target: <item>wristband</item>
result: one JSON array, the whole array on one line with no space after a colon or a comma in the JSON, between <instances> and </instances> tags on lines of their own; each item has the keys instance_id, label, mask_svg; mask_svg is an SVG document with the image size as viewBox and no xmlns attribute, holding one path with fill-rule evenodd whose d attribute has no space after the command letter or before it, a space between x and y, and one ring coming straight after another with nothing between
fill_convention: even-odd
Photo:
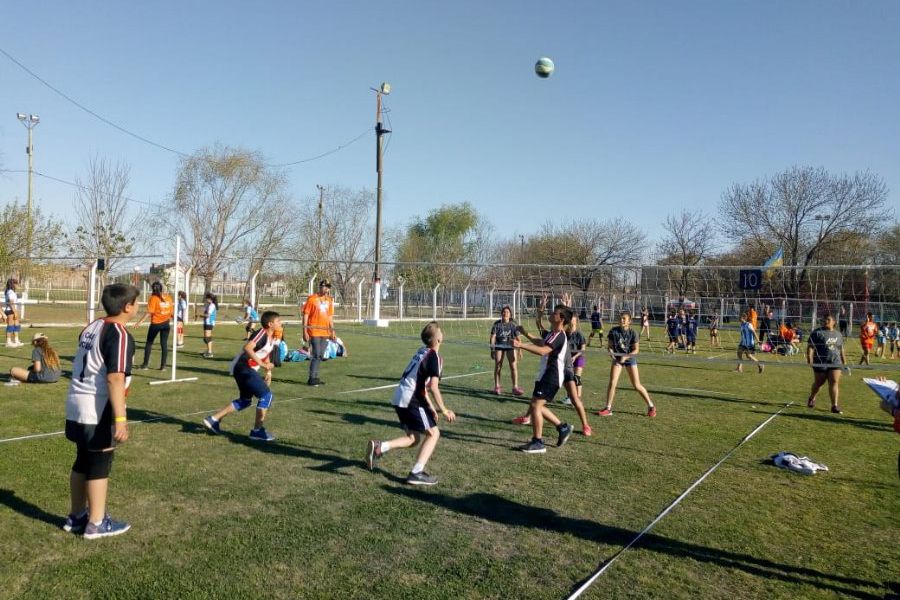
<instances>
[{"instance_id":1,"label":"wristband","mask_svg":"<svg viewBox=\"0 0 900 600\"><path fill-rule=\"evenodd\" d=\"M123 422L127 422L127 417L125 416L117 416L119 417L115 417L114 420L116 423Z\"/></svg>"}]
</instances>

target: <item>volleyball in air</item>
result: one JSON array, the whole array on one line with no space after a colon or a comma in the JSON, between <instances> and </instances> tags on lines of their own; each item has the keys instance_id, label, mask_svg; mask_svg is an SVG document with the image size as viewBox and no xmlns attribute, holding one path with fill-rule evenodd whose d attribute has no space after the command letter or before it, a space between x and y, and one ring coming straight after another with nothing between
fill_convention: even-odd
<instances>
[{"instance_id":1,"label":"volleyball in air","mask_svg":"<svg viewBox=\"0 0 900 600\"><path fill-rule=\"evenodd\" d=\"M540 57L536 63L534 68L537 75L542 78L549 78L552 74L555 68L552 59L545 57Z\"/></svg>"}]
</instances>

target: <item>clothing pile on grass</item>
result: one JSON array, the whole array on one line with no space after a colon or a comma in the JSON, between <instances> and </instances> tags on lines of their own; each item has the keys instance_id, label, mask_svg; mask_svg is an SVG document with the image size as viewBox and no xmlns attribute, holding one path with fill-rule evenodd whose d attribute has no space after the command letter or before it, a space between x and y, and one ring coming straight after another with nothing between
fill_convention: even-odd
<instances>
[{"instance_id":1,"label":"clothing pile on grass","mask_svg":"<svg viewBox=\"0 0 900 600\"><path fill-rule=\"evenodd\" d=\"M793 453L783 451L776 454L771 457L774 465L778 467L783 468L799 473L807 475L812 475L819 471L830 471L826 465L814 462L809 457L803 456L799 456Z\"/></svg>"},{"instance_id":2,"label":"clothing pile on grass","mask_svg":"<svg viewBox=\"0 0 900 600\"><path fill-rule=\"evenodd\" d=\"M289 350L286 342L282 340L279 347L280 358L282 362L302 362L310 359L310 351L308 347L303 347L293 350ZM333 340L328 339L323 359L328 360L346 356L346 348L340 337Z\"/></svg>"}]
</instances>

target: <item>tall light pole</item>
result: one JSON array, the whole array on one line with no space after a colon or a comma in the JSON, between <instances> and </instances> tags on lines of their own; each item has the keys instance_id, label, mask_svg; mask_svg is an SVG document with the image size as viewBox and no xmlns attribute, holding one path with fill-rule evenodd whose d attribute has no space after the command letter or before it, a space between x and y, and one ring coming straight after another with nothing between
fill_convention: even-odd
<instances>
[{"instance_id":1,"label":"tall light pole","mask_svg":"<svg viewBox=\"0 0 900 600\"><path fill-rule=\"evenodd\" d=\"M382 119L382 95L389 95L392 87L384 81L378 89L370 88L376 92L376 101L377 101L375 130L376 134L376 164L377 178L376 201L375 261L374 272L374 279L377 283L380 279L381 237L382 193L383 192L382 183L383 169L382 171L383 155L383 135L391 132L383 126Z\"/></svg>"},{"instance_id":2,"label":"tall light pole","mask_svg":"<svg viewBox=\"0 0 900 600\"><path fill-rule=\"evenodd\" d=\"M17 113L18 120L25 126L28 131L28 143L26 148L26 152L28 156L28 184L27 207L26 240L26 268L30 270L30 264L32 252L33 228L33 220L32 216L33 204L33 138L32 131L40 121L39 116L34 114L27 115L23 113Z\"/></svg>"},{"instance_id":3,"label":"tall light pole","mask_svg":"<svg viewBox=\"0 0 900 600\"><path fill-rule=\"evenodd\" d=\"M383 187L382 189L383 136L391 132L382 125L382 95L388 95L392 89L389 83L383 82L379 88L371 88L376 94L376 123L375 127L376 139L376 166L377 178L376 201L376 220L373 286L374 295L373 310L373 317L370 322L376 326L388 326L388 321L380 319L381 283L380 271L381 251L381 233L382 199Z\"/></svg>"}]
</instances>

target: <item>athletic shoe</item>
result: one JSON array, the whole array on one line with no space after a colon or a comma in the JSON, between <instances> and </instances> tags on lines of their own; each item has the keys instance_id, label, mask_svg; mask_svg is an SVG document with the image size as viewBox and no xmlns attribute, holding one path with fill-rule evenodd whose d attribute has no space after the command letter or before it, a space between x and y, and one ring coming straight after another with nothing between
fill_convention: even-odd
<instances>
[{"instance_id":1,"label":"athletic shoe","mask_svg":"<svg viewBox=\"0 0 900 600\"><path fill-rule=\"evenodd\" d=\"M276 440L275 436L267 432L264 428L261 427L257 429L252 429L249 434L250 439L269 442Z\"/></svg>"},{"instance_id":2,"label":"athletic shoe","mask_svg":"<svg viewBox=\"0 0 900 600\"><path fill-rule=\"evenodd\" d=\"M588 425L584 425L583 428L582 432L584 436L588 437L592 436L592 428Z\"/></svg>"},{"instance_id":3,"label":"athletic shoe","mask_svg":"<svg viewBox=\"0 0 900 600\"><path fill-rule=\"evenodd\" d=\"M807 407L810 408L815 408L815 399L813 398L809 398L807 402Z\"/></svg>"},{"instance_id":4,"label":"athletic shoe","mask_svg":"<svg viewBox=\"0 0 900 600\"><path fill-rule=\"evenodd\" d=\"M202 355L203 358L214 358L214 354L209 352L204 352Z\"/></svg>"},{"instance_id":5,"label":"athletic shoe","mask_svg":"<svg viewBox=\"0 0 900 600\"><path fill-rule=\"evenodd\" d=\"M525 453L533 454L544 453L546 452L546 448L542 440L536 440L534 439L529 442L519 447L519 450Z\"/></svg>"},{"instance_id":6,"label":"athletic shoe","mask_svg":"<svg viewBox=\"0 0 900 600\"><path fill-rule=\"evenodd\" d=\"M184 344L178 344L177 343L176 348L182 349L180 348L184 348Z\"/></svg>"},{"instance_id":7,"label":"athletic shoe","mask_svg":"<svg viewBox=\"0 0 900 600\"><path fill-rule=\"evenodd\" d=\"M64 531L79 534L83 533L88 523L88 513L86 510L80 517L72 514L67 515L63 528Z\"/></svg>"},{"instance_id":8,"label":"athletic shoe","mask_svg":"<svg viewBox=\"0 0 900 600\"><path fill-rule=\"evenodd\" d=\"M3 384L6 385L4 386L11 387L20 385L21 382L15 379L11 379Z\"/></svg>"},{"instance_id":9,"label":"athletic shoe","mask_svg":"<svg viewBox=\"0 0 900 600\"><path fill-rule=\"evenodd\" d=\"M499 395L502 393L502 389L500 386L496 386L493 391L493 392L495 395Z\"/></svg>"},{"instance_id":10,"label":"athletic shoe","mask_svg":"<svg viewBox=\"0 0 900 600\"><path fill-rule=\"evenodd\" d=\"M517 386L512 388L512 394L516 396L522 396L524 393L524 391L521 387L517 387Z\"/></svg>"},{"instance_id":11,"label":"athletic shoe","mask_svg":"<svg viewBox=\"0 0 900 600\"><path fill-rule=\"evenodd\" d=\"M567 396L560 401L562 405L568 406L572 406L572 402L570 398Z\"/></svg>"},{"instance_id":12,"label":"athletic shoe","mask_svg":"<svg viewBox=\"0 0 900 600\"><path fill-rule=\"evenodd\" d=\"M202 423L207 430L214 434L218 434L222 433L220 427L220 421L215 420L212 416L208 416L203 419Z\"/></svg>"},{"instance_id":13,"label":"athletic shoe","mask_svg":"<svg viewBox=\"0 0 900 600\"><path fill-rule=\"evenodd\" d=\"M325 382L320 379L316 378L314 379L309 379L307 383L308 386L315 387L326 384L325 383Z\"/></svg>"},{"instance_id":14,"label":"athletic shoe","mask_svg":"<svg viewBox=\"0 0 900 600\"><path fill-rule=\"evenodd\" d=\"M429 486L437 484L437 478L424 471L417 473L410 473L405 480L406 483L412 485L422 485Z\"/></svg>"},{"instance_id":15,"label":"athletic shoe","mask_svg":"<svg viewBox=\"0 0 900 600\"><path fill-rule=\"evenodd\" d=\"M574 430L573 426L566 423L563 423L557 428L558 434L557 448L563 446L568 440Z\"/></svg>"},{"instance_id":16,"label":"athletic shoe","mask_svg":"<svg viewBox=\"0 0 900 600\"><path fill-rule=\"evenodd\" d=\"M651 418L656 417L657 413L656 408L657 407L653 406L648 409L647 416Z\"/></svg>"},{"instance_id":17,"label":"athletic shoe","mask_svg":"<svg viewBox=\"0 0 900 600\"><path fill-rule=\"evenodd\" d=\"M380 448L382 442L378 440L369 440L367 447L367 465L369 470L373 470L376 462L383 456Z\"/></svg>"},{"instance_id":18,"label":"athletic shoe","mask_svg":"<svg viewBox=\"0 0 900 600\"><path fill-rule=\"evenodd\" d=\"M531 421L530 416L518 416L520 417L513 418L512 421L513 424L522 425L530 425Z\"/></svg>"},{"instance_id":19,"label":"athletic shoe","mask_svg":"<svg viewBox=\"0 0 900 600\"><path fill-rule=\"evenodd\" d=\"M608 407L596 412L597 415L605 417L612 416L613 413L612 413L611 409Z\"/></svg>"},{"instance_id":20,"label":"athletic shoe","mask_svg":"<svg viewBox=\"0 0 900 600\"><path fill-rule=\"evenodd\" d=\"M835 414L843 414L842 411L839 406L832 406L831 408L831 412Z\"/></svg>"},{"instance_id":21,"label":"athletic shoe","mask_svg":"<svg viewBox=\"0 0 900 600\"><path fill-rule=\"evenodd\" d=\"M84 539L95 539L114 536L124 533L130 529L130 525L127 523L113 520L109 515L106 515L99 525L88 522L84 530Z\"/></svg>"}]
</instances>

